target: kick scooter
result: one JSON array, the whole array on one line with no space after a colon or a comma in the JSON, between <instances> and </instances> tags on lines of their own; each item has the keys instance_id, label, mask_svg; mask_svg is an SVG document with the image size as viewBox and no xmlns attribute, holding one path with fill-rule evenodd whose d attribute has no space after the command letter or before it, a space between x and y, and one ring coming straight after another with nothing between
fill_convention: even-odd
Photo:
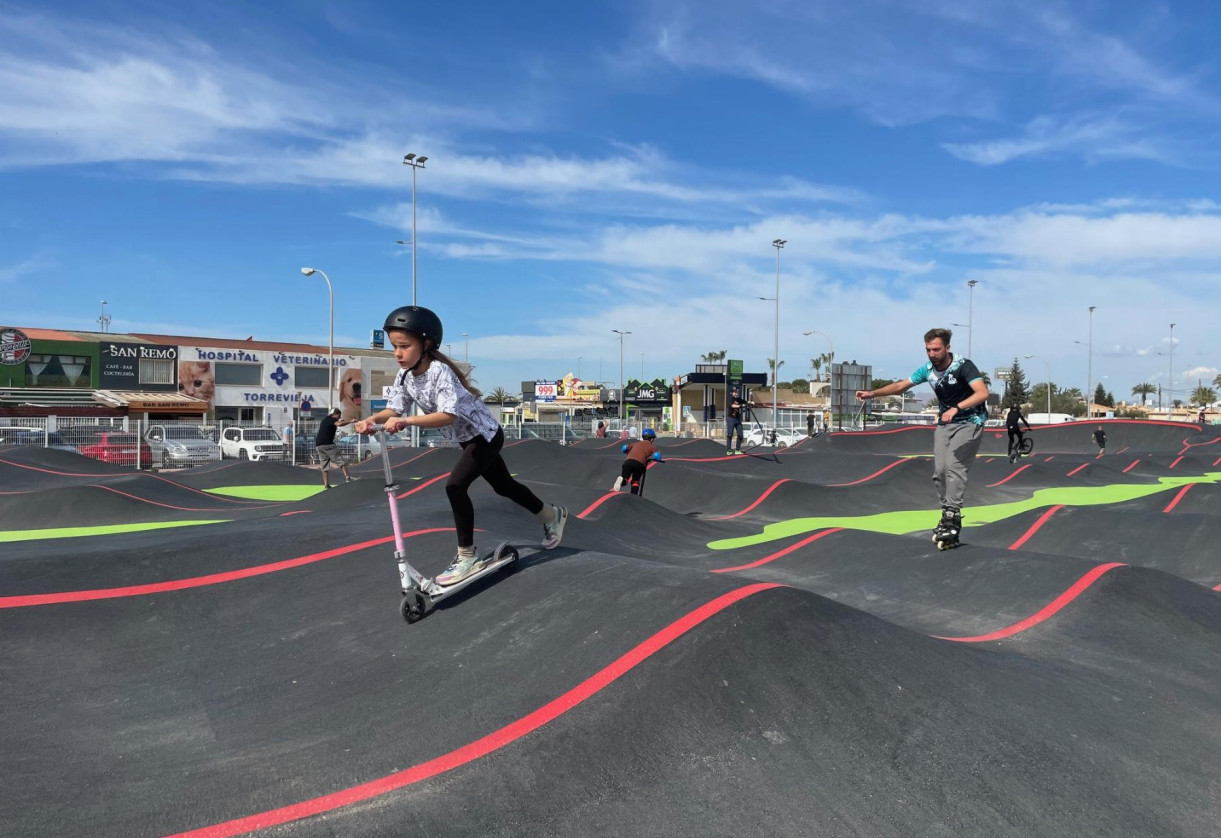
<instances>
[{"instance_id":1,"label":"kick scooter","mask_svg":"<svg viewBox=\"0 0 1221 838\"><path fill-rule=\"evenodd\" d=\"M395 558L397 562L402 593L400 611L404 620L409 623L417 622L429 613L441 600L458 592L480 579L514 563L519 557L519 551L507 542L502 542L492 551L483 557L477 570L455 584L443 586L422 575L408 562L399 518L396 494L399 488L393 477L384 426L378 425L372 428L380 443L383 468L386 483L385 488L389 503L395 542Z\"/></svg>"}]
</instances>

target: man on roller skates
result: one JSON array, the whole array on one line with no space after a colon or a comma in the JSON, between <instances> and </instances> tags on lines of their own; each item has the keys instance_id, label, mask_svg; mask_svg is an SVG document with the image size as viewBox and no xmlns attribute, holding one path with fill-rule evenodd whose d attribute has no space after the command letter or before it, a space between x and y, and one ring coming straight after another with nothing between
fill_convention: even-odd
<instances>
[{"instance_id":1,"label":"man on roller skates","mask_svg":"<svg viewBox=\"0 0 1221 838\"><path fill-rule=\"evenodd\" d=\"M969 469L979 449L987 416L985 405L989 394L980 372L973 361L950 353L951 330L938 328L929 330L924 336L928 362L904 379L874 390L857 390L856 397L862 401L902 393L923 382L931 383L939 403L939 418L934 437L934 481L941 504L941 518L932 537L942 551L958 546L961 527L961 515Z\"/></svg>"}]
</instances>

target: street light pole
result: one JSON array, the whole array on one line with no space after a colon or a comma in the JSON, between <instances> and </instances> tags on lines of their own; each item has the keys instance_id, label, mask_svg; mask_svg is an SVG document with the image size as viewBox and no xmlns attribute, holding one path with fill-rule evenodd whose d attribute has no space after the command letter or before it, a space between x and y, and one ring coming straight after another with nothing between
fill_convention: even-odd
<instances>
[{"instance_id":1,"label":"street light pole","mask_svg":"<svg viewBox=\"0 0 1221 838\"><path fill-rule=\"evenodd\" d=\"M412 306L417 305L417 296L416 267L418 244L416 221L416 174L418 169L425 168L424 164L429 158L425 156L418 156L414 153L408 153L403 160L403 164L412 167L412 237L411 241L412 255Z\"/></svg>"},{"instance_id":2,"label":"street light pole","mask_svg":"<svg viewBox=\"0 0 1221 838\"><path fill-rule=\"evenodd\" d=\"M625 412L624 373L624 337L633 332L612 329L613 332L619 335L620 349L620 369L619 384L620 382L619 395L620 416L621 430L625 425L626 421Z\"/></svg>"},{"instance_id":3,"label":"street light pole","mask_svg":"<svg viewBox=\"0 0 1221 838\"><path fill-rule=\"evenodd\" d=\"M778 348L779 318L780 254L782 249L788 242L779 238L772 241L772 246L776 248L776 273L775 298L774 344L772 397L772 415L773 435L777 432L779 427L777 411L778 383L778 371L780 362Z\"/></svg>"},{"instance_id":4,"label":"street light pole","mask_svg":"<svg viewBox=\"0 0 1221 838\"><path fill-rule=\"evenodd\" d=\"M832 371L833 367L834 351L833 341L827 333L817 330L803 331L803 336L808 336L816 334L821 335L828 340L830 352L829 362L832 366L828 371L828 382L830 385L828 396L828 407L833 406L831 395L833 392L833 380ZM825 431L830 432L829 426Z\"/></svg>"},{"instance_id":5,"label":"street light pole","mask_svg":"<svg viewBox=\"0 0 1221 838\"><path fill-rule=\"evenodd\" d=\"M1167 419L1173 419L1173 350L1174 346L1173 337L1173 330L1176 324L1170 323L1170 339L1168 367L1167 398Z\"/></svg>"},{"instance_id":6,"label":"street light pole","mask_svg":"<svg viewBox=\"0 0 1221 838\"><path fill-rule=\"evenodd\" d=\"M968 357L974 360L973 351L973 295L974 287L978 284L978 280L973 279L968 281L969 291L969 309L968 328L969 332L968 339Z\"/></svg>"},{"instance_id":7,"label":"street light pole","mask_svg":"<svg viewBox=\"0 0 1221 838\"><path fill-rule=\"evenodd\" d=\"M1041 356L1037 355L1025 355L1025 359L1039 358L1044 361L1047 368L1047 410L1046 423L1051 425L1051 389L1052 385L1051 376L1051 370L1049 361Z\"/></svg>"},{"instance_id":8,"label":"street light pole","mask_svg":"<svg viewBox=\"0 0 1221 838\"><path fill-rule=\"evenodd\" d=\"M1092 405L1093 401L1091 388L1093 384L1092 375L1092 324L1093 316L1096 306L1089 306L1089 335L1087 369L1086 415L1086 421L1092 418Z\"/></svg>"},{"instance_id":9,"label":"street light pole","mask_svg":"<svg viewBox=\"0 0 1221 838\"><path fill-rule=\"evenodd\" d=\"M101 300L101 313L97 321L101 326L102 333L108 333L108 327L112 319L106 312L106 307L109 303L105 300Z\"/></svg>"},{"instance_id":10,"label":"street light pole","mask_svg":"<svg viewBox=\"0 0 1221 838\"><path fill-rule=\"evenodd\" d=\"M327 283L329 299L329 334L328 375L328 411L334 410L334 354L333 350L334 344L334 315L333 288L328 276L321 270L307 267L303 267L300 272L306 276L311 276L315 273L321 274Z\"/></svg>"},{"instance_id":11,"label":"street light pole","mask_svg":"<svg viewBox=\"0 0 1221 838\"><path fill-rule=\"evenodd\" d=\"M461 333L461 336L465 338L464 357L464 362L469 365L469 333Z\"/></svg>"}]
</instances>

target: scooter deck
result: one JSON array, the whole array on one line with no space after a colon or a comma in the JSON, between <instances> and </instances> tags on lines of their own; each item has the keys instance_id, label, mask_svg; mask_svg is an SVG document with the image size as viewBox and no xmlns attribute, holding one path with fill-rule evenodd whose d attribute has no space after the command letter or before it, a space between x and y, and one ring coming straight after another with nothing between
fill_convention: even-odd
<instances>
[{"instance_id":1,"label":"scooter deck","mask_svg":"<svg viewBox=\"0 0 1221 838\"><path fill-rule=\"evenodd\" d=\"M459 592L470 585L519 561L523 553L530 556L538 549L522 550L507 542L503 542L485 555L479 568L461 581L447 586L438 585L435 581L430 580L425 589L404 590L401 611L402 615L407 622L415 622L428 614L440 601Z\"/></svg>"}]
</instances>

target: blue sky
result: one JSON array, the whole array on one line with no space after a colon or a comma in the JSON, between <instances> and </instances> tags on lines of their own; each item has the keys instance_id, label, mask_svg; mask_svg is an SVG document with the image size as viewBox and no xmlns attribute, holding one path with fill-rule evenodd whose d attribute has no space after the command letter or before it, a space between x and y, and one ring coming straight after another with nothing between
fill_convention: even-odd
<instances>
[{"instance_id":1,"label":"blue sky","mask_svg":"<svg viewBox=\"0 0 1221 838\"><path fill-rule=\"evenodd\" d=\"M879 377L904 376L921 361L924 329L973 320L973 334L956 327L955 347L989 370L1030 353L1029 376L1072 387L1086 384L1091 304L1095 377L1121 398L1139 381L1166 382L1173 321L1175 388L1211 381L1221 365L1221 69L1221 4L1207 3L868 1L650 3L0 3L0 324L92 329L106 298L114 330L319 342L327 340L326 283L299 275L306 264L326 271L336 287L336 344L362 346L390 309L411 300L410 234L411 171L400 163L406 151L431 158L418 177L418 300L441 314L457 358L468 352L484 389L577 371L585 378L618 379L619 344L611 329L631 329L624 348L628 375L673 376L690 370L701 353L724 349L762 370L773 349L774 297L777 237L789 240L780 258L780 377L801 376L827 343L808 329L829 333L840 359L872 363ZM967 280L977 280L971 317Z\"/></svg>"}]
</instances>

